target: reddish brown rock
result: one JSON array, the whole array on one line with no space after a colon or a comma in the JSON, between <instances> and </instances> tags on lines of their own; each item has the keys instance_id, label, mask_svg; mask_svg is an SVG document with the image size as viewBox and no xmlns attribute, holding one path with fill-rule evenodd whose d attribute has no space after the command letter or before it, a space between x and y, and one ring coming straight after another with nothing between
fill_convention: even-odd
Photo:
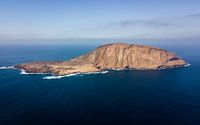
<instances>
[{"instance_id":1,"label":"reddish brown rock","mask_svg":"<svg viewBox=\"0 0 200 125\"><path fill-rule=\"evenodd\" d=\"M37 62L25 64L21 64L16 66L17 68L22 69L29 73L51 73L57 75L65 75L75 73L80 73L93 72L105 70L110 69L122 69L151 70L155 70L163 68L172 68L186 65L186 62L175 54L171 52L161 49L149 46L140 45L128 44L120 43L117 43L113 44L108 44L101 46L100 46L95 50L88 53L79 57L67 61L53 62Z\"/></svg>"}]
</instances>

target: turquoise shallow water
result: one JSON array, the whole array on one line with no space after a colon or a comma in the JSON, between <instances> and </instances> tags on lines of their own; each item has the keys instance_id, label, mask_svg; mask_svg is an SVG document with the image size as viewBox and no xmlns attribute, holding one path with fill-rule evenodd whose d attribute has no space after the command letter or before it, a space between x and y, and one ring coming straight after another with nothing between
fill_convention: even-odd
<instances>
[{"instance_id":1,"label":"turquoise shallow water","mask_svg":"<svg viewBox=\"0 0 200 125\"><path fill-rule=\"evenodd\" d=\"M78 75L69 77L65 77L61 79L53 79L49 80L42 78L48 75L21 75L19 70L0 70L0 125L36 125L41 124L56 125L63 125L67 124L72 125L85 124L90 125L122 125L145 124L155 124L170 125L174 124L189 125L200 125L200 115L200 63L199 52L200 46L196 45L184 46L186 45L156 45L159 47L167 49L176 53L188 61L192 65L189 67L163 70L159 71L110 71L105 74L98 74ZM87 52L95 48L95 45L82 45L42 46L28 46L0 46L0 66L8 66L26 62L41 60L62 60L71 58Z\"/></svg>"}]
</instances>

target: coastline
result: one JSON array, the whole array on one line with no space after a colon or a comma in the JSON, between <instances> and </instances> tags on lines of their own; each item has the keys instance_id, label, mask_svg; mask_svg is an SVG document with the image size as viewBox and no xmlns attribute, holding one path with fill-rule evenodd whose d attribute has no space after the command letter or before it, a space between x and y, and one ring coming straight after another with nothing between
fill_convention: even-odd
<instances>
[{"instance_id":1,"label":"coastline","mask_svg":"<svg viewBox=\"0 0 200 125\"><path fill-rule=\"evenodd\" d=\"M65 75L55 75L51 73L31 73L25 72L27 71L23 69L19 69L14 66L2 66L1 65L0 70L11 70L11 69L15 70L19 70L21 71L20 74L23 75L48 75L50 76L45 76L41 79L51 80L49 79L60 79L66 77L76 76L78 75L82 76L83 75L98 74L105 74L109 72L110 71L123 71L127 70L134 71L158 71L166 69L167 68L165 68L154 70L148 70L142 69L144 70L140 69L142 70L128 69L117 69L105 70L94 72L77 73L73 73ZM183 66L179 66L175 68L179 68L183 67L182 68L186 67L190 67L192 65L189 63L188 63ZM168 67L167 69L171 69L175 67L173 67Z\"/></svg>"}]
</instances>

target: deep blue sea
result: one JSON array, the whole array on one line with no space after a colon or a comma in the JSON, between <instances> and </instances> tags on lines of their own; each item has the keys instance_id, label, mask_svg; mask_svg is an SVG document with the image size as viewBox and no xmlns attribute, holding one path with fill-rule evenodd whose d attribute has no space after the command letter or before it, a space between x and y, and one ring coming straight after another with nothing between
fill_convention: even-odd
<instances>
[{"instance_id":1,"label":"deep blue sea","mask_svg":"<svg viewBox=\"0 0 200 125\"><path fill-rule=\"evenodd\" d=\"M60 79L44 79L42 78L48 75L24 75L20 74L21 71L12 69L8 70L4 69L0 69L0 125L200 125L200 46L195 44L161 44L157 43L154 45L174 52L186 60L192 66L173 69L169 69L157 71L110 71L105 74L97 74L77 75L69 77L65 77ZM33 61L52 60L65 60L85 53L91 50L95 49L96 45L82 44L67 45L0 45L0 66L10 66Z\"/></svg>"}]
</instances>

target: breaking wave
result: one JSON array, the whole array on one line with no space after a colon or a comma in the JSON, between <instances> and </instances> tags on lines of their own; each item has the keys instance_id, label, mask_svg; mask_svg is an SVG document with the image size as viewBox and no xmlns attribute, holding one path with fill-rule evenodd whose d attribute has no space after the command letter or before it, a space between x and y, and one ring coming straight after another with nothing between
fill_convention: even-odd
<instances>
[{"instance_id":1,"label":"breaking wave","mask_svg":"<svg viewBox=\"0 0 200 125\"><path fill-rule=\"evenodd\" d=\"M15 67L13 66L4 66L0 67L0 69L15 69Z\"/></svg>"},{"instance_id":2,"label":"breaking wave","mask_svg":"<svg viewBox=\"0 0 200 125\"><path fill-rule=\"evenodd\" d=\"M183 67L188 67L192 65L188 63Z\"/></svg>"},{"instance_id":3,"label":"breaking wave","mask_svg":"<svg viewBox=\"0 0 200 125\"><path fill-rule=\"evenodd\" d=\"M33 74L37 75L38 74L39 75L46 74L48 73L27 73L25 70L21 69L20 68L21 72L20 74L27 75L35 75Z\"/></svg>"},{"instance_id":4,"label":"breaking wave","mask_svg":"<svg viewBox=\"0 0 200 125\"><path fill-rule=\"evenodd\" d=\"M70 75L58 76L46 76L42 78L44 79L61 79L61 78L73 76L77 75L79 74L68 74Z\"/></svg>"},{"instance_id":5,"label":"breaking wave","mask_svg":"<svg viewBox=\"0 0 200 125\"><path fill-rule=\"evenodd\" d=\"M100 72L94 72L82 73L78 73L72 74L61 76L46 76L42 78L44 79L48 79L46 80L55 79L60 79L66 77L77 76L78 75L82 76L83 75L96 74L104 74L109 72L107 71L104 71Z\"/></svg>"}]
</instances>

